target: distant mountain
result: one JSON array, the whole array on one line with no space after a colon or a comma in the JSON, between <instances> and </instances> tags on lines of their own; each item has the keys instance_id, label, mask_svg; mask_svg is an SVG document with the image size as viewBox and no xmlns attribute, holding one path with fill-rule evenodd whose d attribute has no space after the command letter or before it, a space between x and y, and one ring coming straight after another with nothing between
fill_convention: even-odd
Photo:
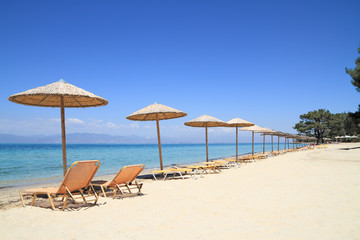
<instances>
[{"instance_id":1,"label":"distant mountain","mask_svg":"<svg viewBox=\"0 0 360 240\"><path fill-rule=\"evenodd\" d=\"M156 143L156 139L154 138L148 138L137 136L115 136L104 134L82 133L76 133L72 134L68 134L67 137L67 142L70 143L144 143ZM61 141L61 136L60 139Z\"/></svg>"},{"instance_id":2,"label":"distant mountain","mask_svg":"<svg viewBox=\"0 0 360 240\"><path fill-rule=\"evenodd\" d=\"M152 144L157 143L157 137L149 138L138 136L116 136L105 134L83 133L75 133L71 134L66 134L66 143L95 143L99 144L103 143L126 144ZM29 136L21 136L9 134L0 134L0 143L61 143L61 135L57 135L43 136L39 135ZM162 137L162 143L183 143L184 141L176 138Z\"/></svg>"},{"instance_id":3,"label":"distant mountain","mask_svg":"<svg viewBox=\"0 0 360 240\"><path fill-rule=\"evenodd\" d=\"M0 143L50 143L50 137L40 136L21 136L9 134L0 134ZM58 142L59 142L59 140L55 141L54 141L51 143ZM61 139L60 137L60 141L61 143Z\"/></svg>"}]
</instances>

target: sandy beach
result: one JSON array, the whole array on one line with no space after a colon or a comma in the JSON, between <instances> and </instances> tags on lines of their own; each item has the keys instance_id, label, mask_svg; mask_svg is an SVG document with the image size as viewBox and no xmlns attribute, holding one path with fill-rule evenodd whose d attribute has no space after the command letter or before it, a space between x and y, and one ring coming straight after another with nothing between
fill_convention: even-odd
<instances>
[{"instance_id":1,"label":"sandy beach","mask_svg":"<svg viewBox=\"0 0 360 240\"><path fill-rule=\"evenodd\" d=\"M81 207L74 210L54 211L48 208L32 207L21 208L14 191L3 191L3 200L7 194L8 207L0 211L0 223L1 239L152 239L335 239L360 239L360 143L351 143L347 144L333 144L324 149L293 152L283 155L269 158L263 161L248 164L239 168L224 169L220 174L207 174L203 178L193 179L160 181L144 180L143 195L116 199L100 197L99 206Z\"/></svg>"}]
</instances>

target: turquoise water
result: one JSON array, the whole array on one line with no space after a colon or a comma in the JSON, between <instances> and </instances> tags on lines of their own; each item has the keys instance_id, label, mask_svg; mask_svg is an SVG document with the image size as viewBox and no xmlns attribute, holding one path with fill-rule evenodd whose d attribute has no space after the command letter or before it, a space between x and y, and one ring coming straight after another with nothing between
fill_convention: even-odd
<instances>
[{"instance_id":1,"label":"turquoise water","mask_svg":"<svg viewBox=\"0 0 360 240\"><path fill-rule=\"evenodd\" d=\"M62 149L61 144L0 144L0 188L14 186L38 183L51 180L58 181L62 179ZM128 165L144 163L147 168L159 168L158 144L71 144L67 144L67 157L68 165L75 161L82 160L101 160L101 166L96 175L103 175L116 173L123 166ZM165 167L174 164L186 164L204 161L206 160L205 144L162 144L163 163ZM209 144L209 159L234 156L236 151L235 144ZM251 152L251 143L243 143L239 145L239 155ZM255 144L255 152L262 152L263 146L262 142ZM271 151L271 143L266 143L266 151ZM274 146L274 150L277 150L277 142ZM283 149L284 144L280 144L280 149Z\"/></svg>"}]
</instances>

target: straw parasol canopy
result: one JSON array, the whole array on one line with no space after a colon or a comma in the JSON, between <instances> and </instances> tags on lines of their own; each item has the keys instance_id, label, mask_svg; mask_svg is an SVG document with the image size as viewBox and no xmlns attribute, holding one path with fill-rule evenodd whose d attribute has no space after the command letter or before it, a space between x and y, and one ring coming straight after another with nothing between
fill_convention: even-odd
<instances>
[{"instance_id":1,"label":"straw parasol canopy","mask_svg":"<svg viewBox=\"0 0 360 240\"><path fill-rule=\"evenodd\" d=\"M133 113L126 117L127 119L137 121L148 121L163 120L177 118L183 117L187 115L186 113L181 111L161 104L155 103L148 106Z\"/></svg>"},{"instance_id":2,"label":"straw parasol canopy","mask_svg":"<svg viewBox=\"0 0 360 240\"><path fill-rule=\"evenodd\" d=\"M293 139L296 138L297 138L297 136L293 134L289 133L288 132L285 139L287 139L288 150L289 148L290 150L290 139L291 139L293 143Z\"/></svg>"},{"instance_id":3,"label":"straw parasol canopy","mask_svg":"<svg viewBox=\"0 0 360 240\"><path fill-rule=\"evenodd\" d=\"M226 127L247 127L254 126L255 124L248 121L244 120L240 118L233 118L232 120L228 121Z\"/></svg>"},{"instance_id":4,"label":"straw parasol canopy","mask_svg":"<svg viewBox=\"0 0 360 240\"><path fill-rule=\"evenodd\" d=\"M257 125L252 125L254 126L247 127L243 127L238 130L245 131L251 131L252 133L252 155L254 155L254 133L257 132L263 133L264 132L264 128L260 127Z\"/></svg>"},{"instance_id":5,"label":"straw parasol canopy","mask_svg":"<svg viewBox=\"0 0 360 240\"><path fill-rule=\"evenodd\" d=\"M275 131L268 128L263 128L260 130L254 132L262 133L263 135L263 153L265 153L265 137L266 135L270 135L275 132Z\"/></svg>"},{"instance_id":6,"label":"straw parasol canopy","mask_svg":"<svg viewBox=\"0 0 360 240\"><path fill-rule=\"evenodd\" d=\"M94 107L107 105L108 101L103 98L96 95L66 82L62 78L59 81L40 87L28 90L27 91L15 94L9 97L9 100L16 103L25 105L47 107L61 107L63 101L63 106L67 108L73 108Z\"/></svg>"},{"instance_id":7,"label":"straw parasol canopy","mask_svg":"<svg viewBox=\"0 0 360 240\"><path fill-rule=\"evenodd\" d=\"M289 133L283 133L285 134L284 138L285 136L285 150L286 148L286 143L288 146L287 150L288 149L290 149L289 143L289 139L293 138L293 135Z\"/></svg>"},{"instance_id":8,"label":"straw parasol canopy","mask_svg":"<svg viewBox=\"0 0 360 240\"><path fill-rule=\"evenodd\" d=\"M256 124L247 121L240 118L233 118L232 120L228 121L226 127L236 127L236 159L238 159L238 127L248 127L253 126Z\"/></svg>"},{"instance_id":9,"label":"straw parasol canopy","mask_svg":"<svg viewBox=\"0 0 360 240\"><path fill-rule=\"evenodd\" d=\"M181 111L155 102L155 103L148 106L133 113L126 117L128 120L139 121L155 121L157 122L157 126L158 144L159 150L160 166L161 170L163 170L163 166L162 155L161 146L160 133L159 120L162 120L178 118L183 117L187 115L186 113Z\"/></svg>"},{"instance_id":10,"label":"straw parasol canopy","mask_svg":"<svg viewBox=\"0 0 360 240\"><path fill-rule=\"evenodd\" d=\"M62 140L63 162L63 170L65 175L67 171L66 144L65 125L65 114L64 107L73 108L77 108L94 107L107 105L108 101L103 98L75 86L66 82L62 78L59 81L40 87L28 90L24 92L18 93L11 96L8 99L13 102L20 104L32 106L49 107L59 107L61 110L61 118Z\"/></svg>"},{"instance_id":11,"label":"straw parasol canopy","mask_svg":"<svg viewBox=\"0 0 360 240\"><path fill-rule=\"evenodd\" d=\"M202 115L202 116L184 123L184 125L194 127L214 127L227 126L227 124L223 121L208 115Z\"/></svg>"},{"instance_id":12,"label":"straw parasol canopy","mask_svg":"<svg viewBox=\"0 0 360 240\"><path fill-rule=\"evenodd\" d=\"M280 131L277 131L273 133L274 135L278 136L278 152L280 149L280 137L285 137L286 135L287 134Z\"/></svg>"},{"instance_id":13,"label":"straw parasol canopy","mask_svg":"<svg viewBox=\"0 0 360 240\"><path fill-rule=\"evenodd\" d=\"M271 151L273 152L273 137L276 133L277 132L273 130L268 128L264 128L265 131L266 129L266 132L262 132L263 134L263 153L265 153L265 137L266 135L270 135L271 137L271 149L272 149Z\"/></svg>"},{"instance_id":14,"label":"straw parasol canopy","mask_svg":"<svg viewBox=\"0 0 360 240\"><path fill-rule=\"evenodd\" d=\"M208 161L208 133L207 128L210 127L217 127L226 126L227 124L225 122L211 116L207 115L203 115L199 117L190 121L184 123L184 125L194 127L205 127L206 145L206 161Z\"/></svg>"}]
</instances>

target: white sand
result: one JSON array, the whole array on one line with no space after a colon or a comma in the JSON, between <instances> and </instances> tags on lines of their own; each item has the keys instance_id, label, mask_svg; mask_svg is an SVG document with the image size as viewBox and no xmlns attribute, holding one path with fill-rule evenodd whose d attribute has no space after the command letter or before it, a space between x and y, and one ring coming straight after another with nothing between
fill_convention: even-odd
<instances>
[{"instance_id":1,"label":"white sand","mask_svg":"<svg viewBox=\"0 0 360 240\"><path fill-rule=\"evenodd\" d=\"M323 239L360 239L360 143L331 145L326 149L313 150L291 153L247 165L243 167L226 170L219 174L211 174L199 179L177 180L146 182L143 188L144 195L122 199L100 198L100 206L64 212L37 207L14 208L0 211L0 239L167 239ZM348 150L341 150L341 148L352 148Z\"/></svg>"}]
</instances>

